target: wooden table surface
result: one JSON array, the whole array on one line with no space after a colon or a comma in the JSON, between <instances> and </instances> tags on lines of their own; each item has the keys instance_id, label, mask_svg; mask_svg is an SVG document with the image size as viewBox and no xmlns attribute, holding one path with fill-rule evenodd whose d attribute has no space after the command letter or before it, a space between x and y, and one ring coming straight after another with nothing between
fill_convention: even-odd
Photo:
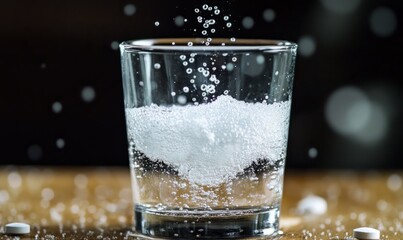
<instances>
[{"instance_id":1,"label":"wooden table surface","mask_svg":"<svg viewBox=\"0 0 403 240\"><path fill-rule=\"evenodd\" d=\"M9 166L0 168L0 232L3 232L2 226L10 222L25 222L31 225L31 234L17 238L0 233L0 239L134 239L130 236L133 214L130 181L129 168L76 168L18 167ZM381 239L388 240L403 240L403 171L389 172L319 171L286 171L281 219L282 239L344 239L352 234L352 230L357 227L364 226L374 227L381 230ZM318 195L326 199L328 204L328 210L326 214L320 216L298 215L296 209L298 201L309 194Z\"/></svg>"}]
</instances>

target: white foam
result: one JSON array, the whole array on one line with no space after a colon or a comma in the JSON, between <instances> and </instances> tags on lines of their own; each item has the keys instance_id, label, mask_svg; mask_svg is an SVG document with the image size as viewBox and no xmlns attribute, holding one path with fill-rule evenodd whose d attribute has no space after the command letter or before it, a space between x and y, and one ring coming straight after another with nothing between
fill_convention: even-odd
<instances>
[{"instance_id":1,"label":"white foam","mask_svg":"<svg viewBox=\"0 0 403 240\"><path fill-rule=\"evenodd\" d=\"M133 139L137 150L141 151L152 160L161 160L176 167L180 175L187 178L190 182L205 185L217 185L233 177L258 159L263 158L273 162L284 158L287 141L290 105L290 101L271 104L261 103L246 103L242 101L238 101L229 96L219 96L216 101L207 104L167 107L154 105L145 107L126 109L126 114L129 138Z\"/></svg>"}]
</instances>

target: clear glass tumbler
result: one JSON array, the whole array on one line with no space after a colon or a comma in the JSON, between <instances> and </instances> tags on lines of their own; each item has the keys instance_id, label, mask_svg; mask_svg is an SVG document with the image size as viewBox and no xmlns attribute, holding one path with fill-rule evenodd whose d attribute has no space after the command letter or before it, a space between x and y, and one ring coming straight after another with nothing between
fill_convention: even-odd
<instances>
[{"instance_id":1,"label":"clear glass tumbler","mask_svg":"<svg viewBox=\"0 0 403 240\"><path fill-rule=\"evenodd\" d=\"M153 39L123 42L120 46L122 66L124 97L134 204L135 231L138 235L158 238L199 239L211 239L271 237L278 234L279 220L287 142L296 50L296 44L285 41L266 40L216 39L207 41L203 39Z\"/></svg>"}]
</instances>

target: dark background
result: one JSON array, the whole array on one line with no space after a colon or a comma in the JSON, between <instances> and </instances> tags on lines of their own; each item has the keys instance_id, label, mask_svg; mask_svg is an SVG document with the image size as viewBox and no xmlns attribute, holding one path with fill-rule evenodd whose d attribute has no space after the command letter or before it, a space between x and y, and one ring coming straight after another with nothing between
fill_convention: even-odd
<instances>
[{"instance_id":1,"label":"dark background","mask_svg":"<svg viewBox=\"0 0 403 240\"><path fill-rule=\"evenodd\" d=\"M212 37L261 38L286 39L300 44L295 79L287 164L288 168L402 168L402 101L401 72L403 51L402 24L403 5L400 0L378 1L373 0L259 1L164 1L138 0L116 1L108 0L65 1L43 0L14 0L0 2L0 165L127 165L128 161L118 43L128 39L199 36L192 31L196 21L195 8L201 8L203 3L217 5L221 10L221 16L231 14L232 31L220 29ZM252 17L254 25L249 29L245 28L245 17ZM182 26L176 26L177 15L189 20ZM157 20L161 25L155 26Z\"/></svg>"}]
</instances>

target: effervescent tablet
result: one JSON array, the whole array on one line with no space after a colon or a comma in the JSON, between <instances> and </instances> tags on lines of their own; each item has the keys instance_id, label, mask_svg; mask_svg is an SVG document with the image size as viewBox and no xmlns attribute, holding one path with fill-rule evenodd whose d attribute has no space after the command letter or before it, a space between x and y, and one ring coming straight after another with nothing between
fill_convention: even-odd
<instances>
[{"instance_id":1,"label":"effervescent tablet","mask_svg":"<svg viewBox=\"0 0 403 240\"><path fill-rule=\"evenodd\" d=\"M6 225L5 225L4 229L4 233L7 234L26 234L30 233L30 225L24 223L20 223L16 222L14 223L10 223Z\"/></svg>"},{"instance_id":2,"label":"effervescent tablet","mask_svg":"<svg viewBox=\"0 0 403 240\"><path fill-rule=\"evenodd\" d=\"M368 227L361 227L353 230L353 235L355 238L369 240L378 240L380 237L380 231L376 229Z\"/></svg>"}]
</instances>

